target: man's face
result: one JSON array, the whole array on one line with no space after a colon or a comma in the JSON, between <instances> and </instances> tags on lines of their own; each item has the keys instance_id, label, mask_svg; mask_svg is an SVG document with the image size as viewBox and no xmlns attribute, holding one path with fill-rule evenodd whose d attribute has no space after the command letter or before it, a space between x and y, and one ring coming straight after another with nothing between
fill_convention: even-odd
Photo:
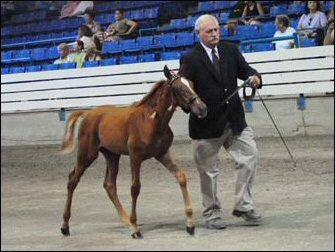
<instances>
[{"instance_id":1,"label":"man's face","mask_svg":"<svg viewBox=\"0 0 335 252\"><path fill-rule=\"evenodd\" d=\"M115 11L115 19L118 20L122 20L123 18L123 14L119 11Z\"/></svg>"},{"instance_id":2,"label":"man's face","mask_svg":"<svg viewBox=\"0 0 335 252\"><path fill-rule=\"evenodd\" d=\"M219 43L220 33L219 24L215 20L209 19L205 19L201 24L199 30L199 36L202 42L207 46L211 48L214 48Z\"/></svg>"}]
</instances>

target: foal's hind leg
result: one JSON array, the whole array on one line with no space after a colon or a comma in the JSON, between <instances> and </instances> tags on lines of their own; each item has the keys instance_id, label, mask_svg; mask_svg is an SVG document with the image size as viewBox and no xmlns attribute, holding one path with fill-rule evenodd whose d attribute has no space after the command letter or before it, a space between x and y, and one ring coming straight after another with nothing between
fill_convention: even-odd
<instances>
[{"instance_id":1,"label":"foal's hind leg","mask_svg":"<svg viewBox=\"0 0 335 252\"><path fill-rule=\"evenodd\" d=\"M69 226L69 220L71 216L71 207L72 203L73 193L79 182L81 177L84 172L97 157L98 155L98 150L95 144L88 143L88 145L86 141L82 141L80 145L78 150L77 163L72 172L70 172L67 187L67 198L63 215L63 223L61 229L62 234L66 236L70 235ZM83 142L86 142L84 145Z\"/></svg>"},{"instance_id":2,"label":"foal's hind leg","mask_svg":"<svg viewBox=\"0 0 335 252\"><path fill-rule=\"evenodd\" d=\"M116 181L118 173L119 167L119 163L120 155L115 154L103 148L100 151L102 152L106 160L107 165L105 178L104 183L104 187L110 199L111 199L115 206L119 214L119 215L124 223L129 225L130 223L129 215L127 213L119 200L117 193L117 188Z\"/></svg>"},{"instance_id":3,"label":"foal's hind leg","mask_svg":"<svg viewBox=\"0 0 335 252\"><path fill-rule=\"evenodd\" d=\"M165 166L177 179L180 185L182 192L185 205L185 211L187 219L186 228L187 232L192 235L194 234L194 228L195 230L194 224L193 213L190 196L187 187L186 175L184 171L176 166L172 160L170 155L169 152L165 152L167 153L154 157Z\"/></svg>"}]
</instances>

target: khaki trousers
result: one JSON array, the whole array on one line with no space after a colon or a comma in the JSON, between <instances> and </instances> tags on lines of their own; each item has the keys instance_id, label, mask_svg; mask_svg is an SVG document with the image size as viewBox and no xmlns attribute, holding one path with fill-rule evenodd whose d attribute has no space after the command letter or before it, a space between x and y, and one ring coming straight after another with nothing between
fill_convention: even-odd
<instances>
[{"instance_id":1,"label":"khaki trousers","mask_svg":"<svg viewBox=\"0 0 335 252\"><path fill-rule=\"evenodd\" d=\"M255 208L252 198L252 186L255 174L259 161L259 156L255 141L253 132L251 128L247 127L242 131L240 135L233 135L232 131L228 124L226 127L222 136L218 138L196 140L192 140L192 144L194 149L194 157L196 165L200 175L201 190L202 196L202 201L204 208L203 215L207 220L221 216L221 205L217 196L217 179L219 172L218 152L222 146L228 151L235 161L235 167L237 171L237 178L235 190L235 204L234 209L241 211L248 211Z\"/></svg>"}]
</instances>

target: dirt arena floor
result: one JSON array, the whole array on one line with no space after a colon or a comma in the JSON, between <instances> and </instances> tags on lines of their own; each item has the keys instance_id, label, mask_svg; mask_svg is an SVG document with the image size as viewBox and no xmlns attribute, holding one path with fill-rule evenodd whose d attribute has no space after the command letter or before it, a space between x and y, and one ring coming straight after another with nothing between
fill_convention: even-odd
<instances>
[{"instance_id":1,"label":"dirt arena floor","mask_svg":"<svg viewBox=\"0 0 335 252\"><path fill-rule=\"evenodd\" d=\"M63 237L60 231L63 208L65 204L67 176L74 163L75 154L58 155L56 145L40 146L1 147L1 250L8 250L236 250L317 250L334 250L334 135L305 137L301 136L286 138L287 143L298 163L295 171L280 138L264 138L256 139L261 154L261 164L257 173L254 189L254 196L257 207L264 217L263 225L256 227L245 226L242 220L231 215L234 196L235 173L231 157L223 150L220 154L222 168L219 180L219 194L228 228L220 231L206 230L201 214L202 209L199 185L199 177L193 161L191 142L187 141L174 143L171 151L177 164L186 168L196 222L196 231L193 237L185 233L185 221L183 201L179 186L173 177L156 160L149 160L143 163L141 177L142 187L138 202L138 222L142 228L143 240L135 240L131 238L129 230L123 225L102 186L105 169L105 161L101 155L84 175L75 192L70 223L71 237ZM130 211L130 173L128 157L122 157L118 181L118 193L125 207Z\"/></svg>"}]
</instances>

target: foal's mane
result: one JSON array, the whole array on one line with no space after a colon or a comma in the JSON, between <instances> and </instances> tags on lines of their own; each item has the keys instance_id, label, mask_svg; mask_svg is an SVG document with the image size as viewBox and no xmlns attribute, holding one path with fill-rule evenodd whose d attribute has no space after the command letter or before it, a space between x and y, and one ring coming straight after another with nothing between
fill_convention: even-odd
<instances>
[{"instance_id":1,"label":"foal's mane","mask_svg":"<svg viewBox=\"0 0 335 252\"><path fill-rule=\"evenodd\" d=\"M158 89L159 90L166 81L165 80L161 80L155 84L152 88L142 99L143 100L138 101L133 103L134 106L137 107L143 104L148 101L151 97L153 97L155 93L156 93Z\"/></svg>"}]
</instances>

